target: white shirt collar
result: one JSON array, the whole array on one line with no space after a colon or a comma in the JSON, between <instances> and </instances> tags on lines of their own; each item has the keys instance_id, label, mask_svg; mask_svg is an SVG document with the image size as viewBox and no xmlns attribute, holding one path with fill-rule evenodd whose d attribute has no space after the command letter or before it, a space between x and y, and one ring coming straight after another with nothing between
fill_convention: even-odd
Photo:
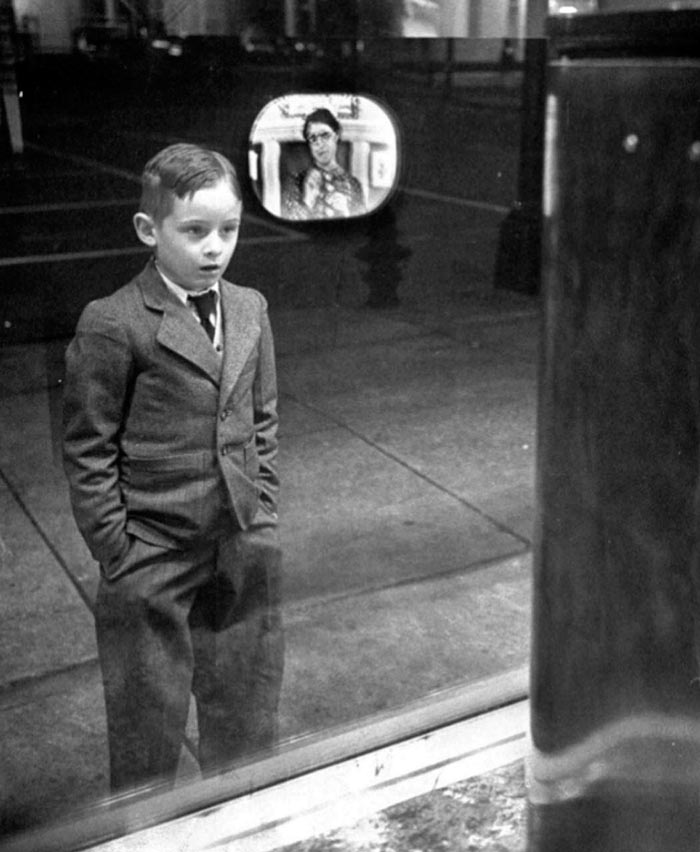
<instances>
[{"instance_id":1,"label":"white shirt collar","mask_svg":"<svg viewBox=\"0 0 700 852\"><path fill-rule=\"evenodd\" d=\"M166 285L182 303L186 305L187 303L188 296L199 294L207 291L192 291L184 288L177 284L164 274L156 262L156 268L161 277ZM211 287L207 289L215 292L219 297L219 283L218 281Z\"/></svg>"}]
</instances>

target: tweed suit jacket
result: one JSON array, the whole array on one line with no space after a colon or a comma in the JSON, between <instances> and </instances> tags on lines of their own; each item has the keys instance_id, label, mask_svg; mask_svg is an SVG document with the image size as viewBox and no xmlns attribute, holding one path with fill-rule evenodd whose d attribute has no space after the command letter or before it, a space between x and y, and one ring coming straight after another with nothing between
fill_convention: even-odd
<instances>
[{"instance_id":1,"label":"tweed suit jacket","mask_svg":"<svg viewBox=\"0 0 700 852\"><path fill-rule=\"evenodd\" d=\"M256 291L220 281L224 347L222 359L189 309L170 292L151 261L137 277L110 296L87 304L67 351L64 396L64 461L75 520L94 557L102 564L114 563L127 552L130 534L155 544L183 549L214 537L232 521L245 530L260 509L275 517L278 486L277 466L277 394L273 341L264 297Z\"/></svg>"}]
</instances>

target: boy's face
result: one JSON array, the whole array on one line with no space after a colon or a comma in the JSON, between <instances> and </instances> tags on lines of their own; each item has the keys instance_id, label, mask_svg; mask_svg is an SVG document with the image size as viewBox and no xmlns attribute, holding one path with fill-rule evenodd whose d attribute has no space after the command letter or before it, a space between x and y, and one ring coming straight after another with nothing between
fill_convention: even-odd
<instances>
[{"instance_id":1,"label":"boy's face","mask_svg":"<svg viewBox=\"0 0 700 852\"><path fill-rule=\"evenodd\" d=\"M174 196L171 210L160 223L143 213L137 213L133 220L140 240L154 249L159 267L165 276L185 289L193 291L206 290L222 277L237 245L242 208L242 204L227 181L223 180L216 184L200 189L190 197L180 198Z\"/></svg>"}]
</instances>

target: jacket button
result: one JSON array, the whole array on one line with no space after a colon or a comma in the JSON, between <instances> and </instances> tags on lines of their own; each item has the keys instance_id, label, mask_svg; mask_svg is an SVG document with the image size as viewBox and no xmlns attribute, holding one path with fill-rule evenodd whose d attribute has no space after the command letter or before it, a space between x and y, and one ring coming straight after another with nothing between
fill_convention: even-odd
<instances>
[{"instance_id":1,"label":"jacket button","mask_svg":"<svg viewBox=\"0 0 700 852\"><path fill-rule=\"evenodd\" d=\"M222 456L226 456L228 452L228 448L226 446L222 446L220 451Z\"/></svg>"},{"instance_id":2,"label":"jacket button","mask_svg":"<svg viewBox=\"0 0 700 852\"><path fill-rule=\"evenodd\" d=\"M228 409L223 409L220 415L220 419L223 421L226 420L230 413Z\"/></svg>"}]
</instances>

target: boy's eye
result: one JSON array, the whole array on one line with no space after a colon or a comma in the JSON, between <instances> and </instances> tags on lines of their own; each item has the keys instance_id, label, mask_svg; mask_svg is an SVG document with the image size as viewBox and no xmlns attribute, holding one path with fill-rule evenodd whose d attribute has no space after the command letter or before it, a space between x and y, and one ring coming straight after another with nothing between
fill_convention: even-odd
<instances>
[{"instance_id":1,"label":"boy's eye","mask_svg":"<svg viewBox=\"0 0 700 852\"><path fill-rule=\"evenodd\" d=\"M239 223L227 225L223 229L225 234L229 235L237 233L239 229Z\"/></svg>"},{"instance_id":2,"label":"boy's eye","mask_svg":"<svg viewBox=\"0 0 700 852\"><path fill-rule=\"evenodd\" d=\"M200 236L204 233L204 229L200 226L195 225L187 226L186 233L196 236Z\"/></svg>"}]
</instances>

